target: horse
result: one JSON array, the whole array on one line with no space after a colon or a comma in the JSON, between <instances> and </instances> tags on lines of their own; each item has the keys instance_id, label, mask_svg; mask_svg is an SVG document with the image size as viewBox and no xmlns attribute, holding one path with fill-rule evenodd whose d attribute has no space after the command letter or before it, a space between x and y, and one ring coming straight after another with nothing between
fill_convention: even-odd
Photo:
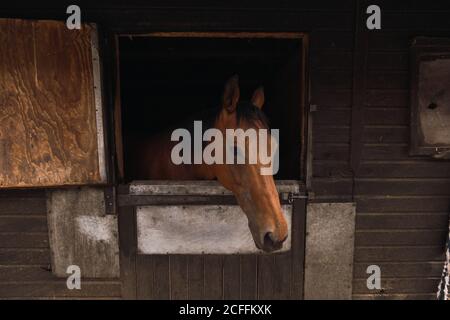
<instances>
[{"instance_id":1,"label":"horse","mask_svg":"<svg viewBox=\"0 0 450 320\"><path fill-rule=\"evenodd\" d=\"M266 252L270 252L281 249L288 234L287 222L282 212L278 193L272 175L261 175L260 170L263 166L259 160L252 164L226 164L215 163L211 164L174 164L171 160L171 151L175 144L169 131L154 135L139 142L139 148L129 148L138 154L129 158L134 161L131 167L141 179L166 180L217 180L220 184L233 193L239 205L248 218L248 225L257 248ZM216 128L225 136L226 129L241 129L246 130L251 128L256 130L268 128L267 118L262 111L264 103L264 90L261 86L255 90L250 101L240 101L239 77L235 75L226 82L224 87L220 105L216 108L203 115L201 121L206 128ZM269 135L268 142L270 148L271 140Z\"/></svg>"}]
</instances>

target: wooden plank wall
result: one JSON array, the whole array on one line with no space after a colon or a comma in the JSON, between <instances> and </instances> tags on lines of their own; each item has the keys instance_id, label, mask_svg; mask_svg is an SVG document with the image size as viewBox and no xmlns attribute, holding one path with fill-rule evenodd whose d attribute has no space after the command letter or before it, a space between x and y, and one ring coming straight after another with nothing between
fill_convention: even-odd
<instances>
[{"instance_id":1,"label":"wooden plank wall","mask_svg":"<svg viewBox=\"0 0 450 320\"><path fill-rule=\"evenodd\" d=\"M354 298L374 298L365 286L365 270L368 264L378 264L382 271L382 285L384 291L379 298L434 298L442 269L443 252L448 226L450 203L450 163L446 161L435 161L425 158L409 157L409 122L410 116L409 91L410 85L409 50L412 39L416 36L439 36L450 37L450 4L439 1L377 1L383 11L382 31L369 33L368 44L365 97L364 102L362 163L357 173L354 192L358 205L354 285Z\"/></svg>"},{"instance_id":2,"label":"wooden plank wall","mask_svg":"<svg viewBox=\"0 0 450 320\"><path fill-rule=\"evenodd\" d=\"M81 290L68 290L66 286L66 280L53 276L50 270L50 257L49 240L47 224L47 215L45 190L31 190L27 191L0 191L0 299L30 299L75 298L79 299L90 298L102 299L107 298L120 298L120 282L116 280L97 280L82 279Z\"/></svg>"},{"instance_id":3,"label":"wooden plank wall","mask_svg":"<svg viewBox=\"0 0 450 320\"><path fill-rule=\"evenodd\" d=\"M348 107L348 97L334 101L333 109L319 103L319 112L316 116L315 137L314 186L320 200L351 200L352 193L357 204L357 213L355 246L353 295L355 299L434 299L443 263L443 248L448 225L450 202L450 162L435 161L424 158L409 156L409 119L410 115L409 98L409 47L413 36L450 36L449 5L442 2L412 1L377 1L382 10L382 31L367 32L365 59L362 60L364 75L354 74L363 82L362 93L362 134L359 142L361 149L361 161L356 168L356 176L353 181L349 157L356 156L348 149L357 123L352 123ZM372 264L380 265L382 275L382 290L374 292L366 288L366 267ZM350 80L338 72L342 86L349 87ZM362 4L361 11L371 3Z\"/></svg>"},{"instance_id":4,"label":"wooden plank wall","mask_svg":"<svg viewBox=\"0 0 450 320\"><path fill-rule=\"evenodd\" d=\"M450 163L408 156L409 131L409 44L413 36L450 36L449 4L442 1L376 1L382 8L382 30L369 33L367 41L367 66L363 68L362 113L363 134L360 141L353 141L355 145L361 144L361 159L354 180L350 164L352 128L352 106L354 102L354 61L355 1L316 1L276 2L282 9L274 9L272 2L261 0L257 9L247 10L242 2L229 1L226 8L199 0L197 8L176 9L176 2L170 10L163 8L164 4L150 8L128 11L117 5L107 9L83 10L85 17L114 29L190 31L203 30L302 31L310 33L311 102L319 107L314 116L314 190L317 196L316 201L357 201L357 211L353 295L357 299L433 298L442 264L443 243L450 205ZM34 191L26 194L5 193L0 200L0 266L10 274L0 273L0 297L11 296L44 295L39 287L47 288L46 296L58 282L54 280L47 282L38 267L46 267L49 261L43 193ZM211 257L204 261L182 257L169 267L168 261L163 258L149 258L158 277L154 279L153 290L160 293L160 297L214 297L223 298L236 297L236 284L233 280L220 287L221 277L230 278L238 272L235 256L223 258ZM65 18L64 7L44 11L25 11L21 8L1 11L2 16ZM366 267L371 264L381 265L383 293L368 291L365 285ZM119 295L117 283L99 281L92 284L91 296ZM255 279L241 278L241 298L255 298ZM254 257L241 258L240 270L255 269L256 261ZM171 292L167 286L169 277L175 281L189 284ZM259 275L264 280L264 268ZM361 0L361 8L368 4ZM275 288L280 284L266 284Z\"/></svg>"}]
</instances>

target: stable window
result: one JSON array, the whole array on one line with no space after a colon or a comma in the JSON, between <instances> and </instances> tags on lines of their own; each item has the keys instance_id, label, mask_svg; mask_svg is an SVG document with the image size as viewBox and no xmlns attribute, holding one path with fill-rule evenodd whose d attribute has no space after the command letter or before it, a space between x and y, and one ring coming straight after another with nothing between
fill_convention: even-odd
<instances>
[{"instance_id":1,"label":"stable window","mask_svg":"<svg viewBox=\"0 0 450 320\"><path fill-rule=\"evenodd\" d=\"M410 151L412 155L430 155L436 158L450 159L450 39L440 38L431 38L419 37L415 39L411 48L412 58L411 111L411 147Z\"/></svg>"},{"instance_id":2,"label":"stable window","mask_svg":"<svg viewBox=\"0 0 450 320\"><path fill-rule=\"evenodd\" d=\"M119 144L118 161L123 186L119 190L119 205L122 211L130 210L136 229L131 229L126 225L133 244L125 243L142 255L167 253L174 254L246 254L258 252L247 225L245 216L231 193L215 181L173 181L143 180L146 176L134 166L136 158L146 151L145 140L155 134L169 129L186 127L186 119L193 119L200 110L219 107L225 83L232 75L239 74L241 101L250 100L255 89L260 86L264 86L265 98L263 109L270 122L270 128L279 130L279 170L275 177L283 211L288 223L288 236L282 251L290 251L293 231L299 240L302 236L300 216L293 217L293 197L304 197L306 123L305 110L305 43L303 34L286 33L176 33L170 32L131 36L118 36L121 121L117 123L116 132L124 147Z\"/></svg>"},{"instance_id":3,"label":"stable window","mask_svg":"<svg viewBox=\"0 0 450 320\"><path fill-rule=\"evenodd\" d=\"M156 33L143 36L119 36L120 75L123 151L123 156L119 154L119 164L123 169L123 181L128 182L143 179L133 166L133 157L139 156L140 145L136 141L136 137L147 137L181 123L202 109L218 107L225 81L234 74L238 74L240 80L241 100L250 100L252 92L259 86L264 86L266 100L263 110L270 120L270 127L280 129L280 167L276 179L302 180L304 176L305 136L304 98L305 94L304 67L304 42L301 34L227 33L223 34L205 33Z\"/></svg>"}]
</instances>

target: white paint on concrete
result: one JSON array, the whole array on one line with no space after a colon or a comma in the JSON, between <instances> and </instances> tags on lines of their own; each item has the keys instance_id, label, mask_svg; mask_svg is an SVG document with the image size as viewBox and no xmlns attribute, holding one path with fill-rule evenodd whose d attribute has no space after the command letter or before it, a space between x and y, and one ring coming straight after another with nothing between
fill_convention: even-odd
<instances>
[{"instance_id":1,"label":"white paint on concrete","mask_svg":"<svg viewBox=\"0 0 450 320\"><path fill-rule=\"evenodd\" d=\"M168 253L175 254L239 254L262 253L255 245L248 226L247 218L238 205L189 205L159 206L138 206L137 212L138 254L164 254ZM282 209L288 222L289 235L281 251L289 251L291 246L291 227L292 205L283 205Z\"/></svg>"}]
</instances>

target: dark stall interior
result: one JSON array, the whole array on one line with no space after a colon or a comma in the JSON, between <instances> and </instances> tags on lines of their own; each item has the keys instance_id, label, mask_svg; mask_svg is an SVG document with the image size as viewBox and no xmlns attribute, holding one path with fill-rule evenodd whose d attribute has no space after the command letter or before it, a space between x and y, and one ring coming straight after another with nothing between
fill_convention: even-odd
<instances>
[{"instance_id":1,"label":"dark stall interior","mask_svg":"<svg viewBox=\"0 0 450 320\"><path fill-rule=\"evenodd\" d=\"M218 106L225 81L234 74L238 74L240 80L241 100L249 100L257 87L263 85L265 90L265 104L263 109L270 121L270 127L280 129L280 169L275 179L301 179L302 137L304 130L304 112L302 105L302 39L250 38L172 37L162 37L142 36L140 37L121 37L119 41L122 124L124 152L125 181L142 180L139 176L131 176L128 164L132 162L126 155L135 153L129 150L129 141L134 136L149 136L168 128L176 126L205 108L213 108Z\"/></svg>"}]
</instances>

